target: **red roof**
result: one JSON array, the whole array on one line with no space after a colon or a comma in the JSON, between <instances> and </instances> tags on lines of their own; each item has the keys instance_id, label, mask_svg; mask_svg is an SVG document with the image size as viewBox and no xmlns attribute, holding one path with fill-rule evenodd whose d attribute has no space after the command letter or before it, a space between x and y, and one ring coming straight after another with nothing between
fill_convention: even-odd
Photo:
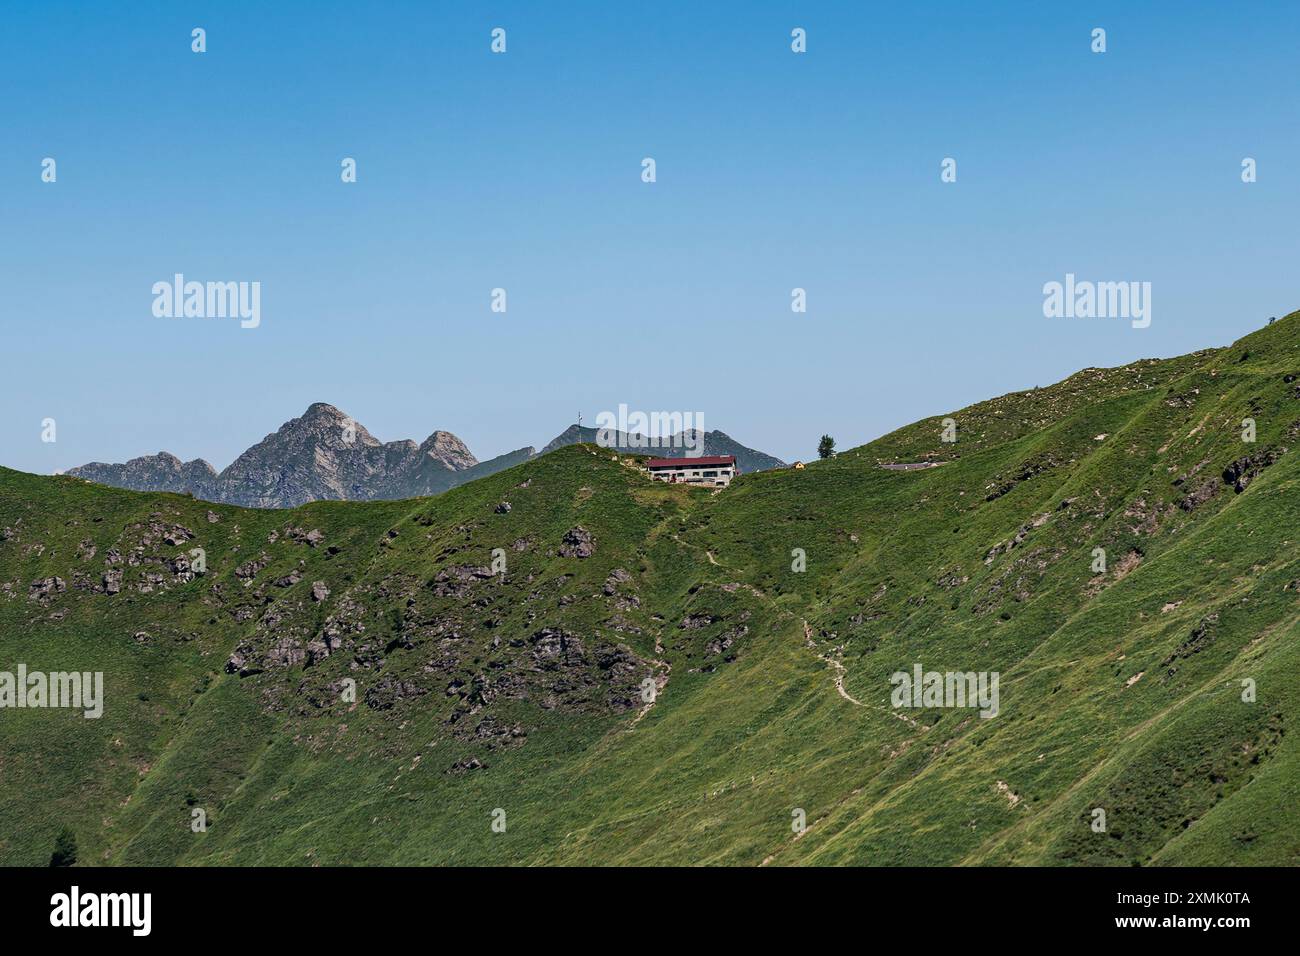
<instances>
[{"instance_id":1,"label":"red roof","mask_svg":"<svg viewBox=\"0 0 1300 956\"><path fill-rule=\"evenodd\" d=\"M731 455L724 456L712 456L693 458L667 458L651 459L645 463L648 469L663 468L708 467L729 465L735 466L735 456Z\"/></svg>"}]
</instances>

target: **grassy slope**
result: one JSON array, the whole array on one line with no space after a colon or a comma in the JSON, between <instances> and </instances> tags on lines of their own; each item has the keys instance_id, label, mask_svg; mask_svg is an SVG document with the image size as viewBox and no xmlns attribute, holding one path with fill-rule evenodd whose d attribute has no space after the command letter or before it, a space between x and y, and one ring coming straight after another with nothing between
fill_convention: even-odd
<instances>
[{"instance_id":1,"label":"grassy slope","mask_svg":"<svg viewBox=\"0 0 1300 956\"><path fill-rule=\"evenodd\" d=\"M1292 315L1224 350L1079 374L1060 384L954 411L960 440L944 445L936 417L806 469L747 475L724 493L649 485L631 468L588 446L569 448L432 499L261 512L0 471L0 526L18 529L0 552L0 668L104 670L110 704L99 722L61 711L0 711L0 860L43 864L61 825L76 830L84 859L124 863L831 863L1293 864L1300 860L1299 753L1288 723L1300 710L1291 676L1300 664L1300 560L1296 556L1300 429L1300 316ZM107 549L133 544L150 521L183 525L197 536L178 548L151 541L141 553L180 553L200 542L210 555L208 575L148 593L95 594L74 584L98 581ZM1001 715L982 721L970 711L891 711L888 674L919 662L928 669L1000 671ZM311 665L266 663L277 641L302 646L343 619L343 648ZM540 628L580 635L585 654L557 669L534 651ZM1290 447L1237 495L1219 476L1235 458ZM488 564L495 547L507 549L509 572L446 592L438 572ZM578 524L594 534L597 552L586 560L557 555L564 532ZM45 606L26 597L29 582L57 573L69 586ZM644 717L626 699L643 678L668 678ZM264 672L241 677L223 667L237 647L264 662ZM233 570L260 553L271 562L245 587ZM945 461L926 471L882 471L879 462ZM319 548L288 540L289 527L322 530ZM361 702L339 701L337 681L355 678ZM209 832L189 831L191 807L208 810ZM809 830L797 839L790 826L793 809L805 810ZM1239 440L1245 415L1259 423L1254 446ZM1092 573L1093 548L1106 548L1108 572ZM807 572L790 571L793 548L807 552ZM1107 833L1088 827L1096 807L1107 811ZM489 829L496 807L507 811L506 833ZM329 584L328 600L310 600L313 579ZM1256 682L1257 702L1241 701L1243 678ZM379 692L396 681L411 692L394 700ZM1204 485L1205 498L1189 510L1178 503ZM98 549L92 560L75 553L87 537ZM606 593L615 567L630 577ZM302 581L273 586L297 567Z\"/></svg>"}]
</instances>

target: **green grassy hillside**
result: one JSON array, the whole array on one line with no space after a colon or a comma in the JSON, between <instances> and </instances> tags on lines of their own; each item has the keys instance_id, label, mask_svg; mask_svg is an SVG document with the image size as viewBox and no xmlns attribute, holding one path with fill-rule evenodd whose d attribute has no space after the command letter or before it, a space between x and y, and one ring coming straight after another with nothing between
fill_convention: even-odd
<instances>
[{"instance_id":1,"label":"green grassy hillside","mask_svg":"<svg viewBox=\"0 0 1300 956\"><path fill-rule=\"evenodd\" d=\"M745 475L724 492L649 483L629 457L575 445L429 499L256 511L0 470L0 671L103 671L106 701L102 719L56 709L0 709L0 863L44 866L62 828L74 831L83 864L271 864L1294 864L1300 861L1300 746L1292 729L1300 707L1300 519L1300 313L1222 349L1078 375L927 420L803 469ZM985 720L972 708L893 708L891 673L931 670L999 673L1000 712ZM955 421L957 442L941 441L945 417ZM1256 441L1242 441L1244 418L1256 421Z\"/></svg>"}]
</instances>

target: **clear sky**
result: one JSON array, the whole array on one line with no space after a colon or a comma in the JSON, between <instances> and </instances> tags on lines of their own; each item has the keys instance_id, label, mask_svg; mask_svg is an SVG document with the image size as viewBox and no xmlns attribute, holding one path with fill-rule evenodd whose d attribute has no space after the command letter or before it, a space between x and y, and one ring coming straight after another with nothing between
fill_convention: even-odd
<instances>
[{"instance_id":1,"label":"clear sky","mask_svg":"<svg viewBox=\"0 0 1300 956\"><path fill-rule=\"evenodd\" d=\"M164 450L221 466L316 400L340 406L384 441L452 430L481 458L548 441L576 418L618 408L702 412L706 426L786 459L811 457L823 431L848 448L916 419L1093 367L1221 345L1300 305L1296 284L1300 154L1296 61L1300 5L1288 3L459 3L7 3L0 17L0 193L3 371L0 381L0 463L37 473ZM152 286L180 271L189 279L261 282L261 327L242 330L236 320L154 317ZM1152 282L1152 322L1044 318L1042 285L1070 272L1086 280ZM357 159L358 182L340 182L342 158ZM807 54L790 51L792 28L807 29ZM507 53L490 52L492 28L507 29ZM807 289L808 312L791 313L792 288ZM492 288L507 289L507 313L489 310ZM939 181L944 157L957 159L957 183ZM1242 158L1257 159L1258 182L1241 182ZM207 53L191 52L192 28L207 29ZM1106 28L1107 53L1091 52L1092 28ZM642 158L656 159L657 183L641 182ZM41 182L43 158L57 160L57 182ZM57 442L42 443L42 419L57 420Z\"/></svg>"}]
</instances>

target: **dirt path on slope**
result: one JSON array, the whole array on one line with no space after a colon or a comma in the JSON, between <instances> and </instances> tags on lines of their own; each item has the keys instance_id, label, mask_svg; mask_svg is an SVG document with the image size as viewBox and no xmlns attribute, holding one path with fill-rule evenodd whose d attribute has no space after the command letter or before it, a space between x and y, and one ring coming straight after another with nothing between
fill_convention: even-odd
<instances>
[{"instance_id":1,"label":"dirt path on slope","mask_svg":"<svg viewBox=\"0 0 1300 956\"><path fill-rule=\"evenodd\" d=\"M836 690L841 697L857 706L871 708L891 715L919 731L924 732L930 728L890 707L861 702L848 693L844 685L847 674L847 670L841 662L830 655L818 653L810 624L801 618L806 645L816 653L818 658L836 671L834 682Z\"/></svg>"},{"instance_id":2,"label":"dirt path on slope","mask_svg":"<svg viewBox=\"0 0 1300 956\"><path fill-rule=\"evenodd\" d=\"M813 651L820 660L835 671L833 682L838 695L855 706L871 708L886 712L916 729L923 732L929 728L894 709L865 703L852 696L845 687L847 668L832 655L819 653L814 639L811 626L806 619L800 619L803 629L806 646ZM710 551L684 541L674 532L670 537L679 544L699 551L703 549L707 562L716 567L724 567ZM755 595L769 601L758 589L750 588ZM637 717L638 721L652 705L647 705ZM784 609L780 609L782 614L789 614Z\"/></svg>"},{"instance_id":3,"label":"dirt path on slope","mask_svg":"<svg viewBox=\"0 0 1300 956\"><path fill-rule=\"evenodd\" d=\"M660 660L652 662L658 667L664 668L661 672L655 674L654 679L656 687L653 699L648 702L644 703L631 723L625 731L632 731L650 711L666 687L668 683L672 667L670 662Z\"/></svg>"},{"instance_id":4,"label":"dirt path on slope","mask_svg":"<svg viewBox=\"0 0 1300 956\"><path fill-rule=\"evenodd\" d=\"M923 470L931 468L938 467L947 463L942 461L935 461L931 462L893 463L882 463L877 466L883 470L899 471L908 471Z\"/></svg>"},{"instance_id":5,"label":"dirt path on slope","mask_svg":"<svg viewBox=\"0 0 1300 956\"><path fill-rule=\"evenodd\" d=\"M806 645L816 653L819 659L833 668L836 672L834 682L836 690L841 697L857 706L869 706L850 695L844 687L844 682L846 675L846 669L841 662L828 655L817 653L811 626L806 620L801 620L804 632Z\"/></svg>"}]
</instances>

